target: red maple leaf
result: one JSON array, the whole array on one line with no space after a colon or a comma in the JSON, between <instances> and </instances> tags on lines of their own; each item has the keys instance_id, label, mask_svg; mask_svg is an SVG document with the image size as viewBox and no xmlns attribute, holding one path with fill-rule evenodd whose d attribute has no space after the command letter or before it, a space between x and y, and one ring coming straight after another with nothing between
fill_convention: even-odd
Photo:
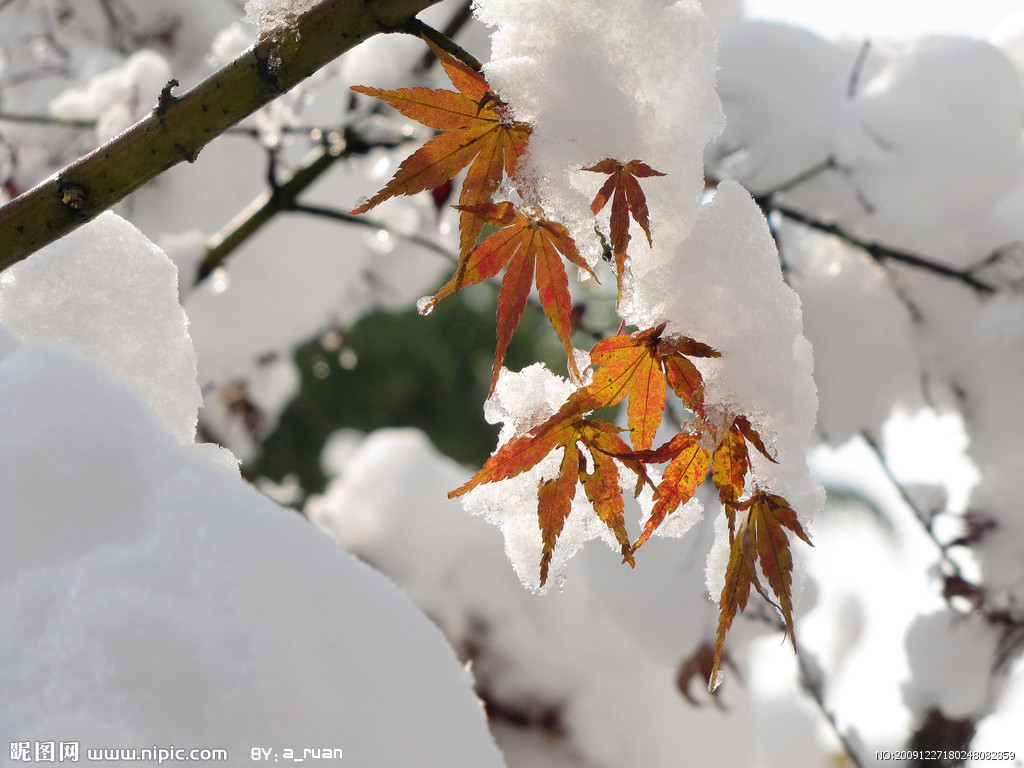
<instances>
[{"instance_id":1,"label":"red maple leaf","mask_svg":"<svg viewBox=\"0 0 1024 768\"><path fill-rule=\"evenodd\" d=\"M468 209L483 221L501 228L461 258L455 275L420 311L425 314L430 312L437 301L465 286L479 283L506 269L499 297L497 317L497 345L490 390L494 388L509 344L535 282L543 309L563 344L573 373L579 376L574 359L571 340L572 309L567 276L562 261L563 256L577 266L589 272L590 268L578 252L566 228L552 221L528 216L510 202L481 204Z\"/></svg>"},{"instance_id":2,"label":"red maple leaf","mask_svg":"<svg viewBox=\"0 0 1024 768\"><path fill-rule=\"evenodd\" d=\"M512 120L505 105L494 93L481 74L429 42L459 92L442 89L407 88L390 91L355 85L351 90L384 100L402 114L442 133L430 140L401 163L394 176L381 191L353 210L352 214L361 214L395 195L409 195L441 186L469 166L460 198L462 207L460 253L471 250L485 223L471 211L464 209L489 201L505 175L511 176L526 147L531 131L530 125Z\"/></svg>"},{"instance_id":3,"label":"red maple leaf","mask_svg":"<svg viewBox=\"0 0 1024 768\"><path fill-rule=\"evenodd\" d=\"M644 231L650 247L652 241L646 197L637 179L666 175L635 159L626 163L607 158L594 165L581 170L609 174L609 178L600 189L591 204L591 211L595 216L611 199L610 232L611 247L616 260L617 273L620 286L625 267L626 250L629 240L629 219L631 215Z\"/></svg>"}]
</instances>

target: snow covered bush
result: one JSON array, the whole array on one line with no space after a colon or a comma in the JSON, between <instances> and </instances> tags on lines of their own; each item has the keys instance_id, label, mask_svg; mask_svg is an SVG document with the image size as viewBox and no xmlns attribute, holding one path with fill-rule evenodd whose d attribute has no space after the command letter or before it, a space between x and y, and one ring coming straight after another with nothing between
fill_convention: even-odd
<instances>
[{"instance_id":1,"label":"snow covered bush","mask_svg":"<svg viewBox=\"0 0 1024 768\"><path fill-rule=\"evenodd\" d=\"M234 1L66 4L57 0L0 2L0 196L20 199L0 211L0 262L19 261L25 231L80 229L4 271L0 288L0 445L3 479L0 573L0 742L80 741L84 748L192 743L255 759L254 748L336 746L353 765L501 765L469 687L474 682L508 766L827 765L836 757L864 766L883 749L1013 750L1022 703L1024 531L1019 517L1024 313L1021 276L1022 76L1018 37L839 44L794 27L742 20L736 2L589 0L379 0L370 3L256 2ZM370 312L418 307L428 325L456 301L472 308L499 278L495 357L477 361L488 422L503 425L494 454L475 474L447 460L416 430L338 431L323 449L324 489L259 476L258 462L289 402L300 403L308 381L367 365L345 339ZM137 182L105 171L102 154L145 145L174 167L86 225ZM544 363L509 370L517 324L535 312L550 325ZM389 28L331 63L318 53L327 20L362 37ZM204 114L258 111L218 140ZM299 510L347 549L243 483L235 454L259 489ZM409 382L411 357L394 360L389 385ZM91 161L39 181L112 136ZM291 350L318 338L309 372ZM411 603L351 552L404 588ZM464 323L449 356L476 331Z\"/></svg>"}]
</instances>

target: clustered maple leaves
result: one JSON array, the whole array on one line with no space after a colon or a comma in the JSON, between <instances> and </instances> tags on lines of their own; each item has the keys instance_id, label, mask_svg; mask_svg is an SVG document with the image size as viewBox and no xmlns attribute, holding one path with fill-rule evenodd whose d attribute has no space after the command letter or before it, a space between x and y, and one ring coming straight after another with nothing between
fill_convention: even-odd
<instances>
[{"instance_id":1,"label":"clustered maple leaves","mask_svg":"<svg viewBox=\"0 0 1024 768\"><path fill-rule=\"evenodd\" d=\"M616 537L624 561L635 567L635 553L671 514L689 501L710 474L728 521L730 554L721 598L710 689L716 688L725 638L738 611L744 611L752 588L782 613L789 636L794 637L791 590L793 561L786 529L811 544L788 501L749 484L751 446L770 462L776 462L746 415L706 412L702 374L690 358L715 358L720 352L686 336L667 337L664 323L654 328L615 335L598 342L589 353L593 375L544 423L502 445L468 482L448 495L454 499L481 485L509 479L530 470L557 449L563 451L557 474L537 486L538 520L543 545L539 584L544 585L556 544L580 485L595 513ZM460 212L460 256L455 275L419 309L426 315L441 298L503 273L497 315L497 344L490 389L493 394L509 343L535 284L544 311L566 351L568 368L576 381L582 382L571 339L572 305L563 258L593 276L566 227L545 217L541 203L517 185L516 168L528 145L533 127L516 120L479 71L427 40L457 91L421 87L393 90L356 86L352 90L383 100L404 115L440 132L402 162L385 188L351 212L357 215L396 195L409 195L438 188L468 167L457 208ZM579 170L608 175L590 207L595 216L611 202L609 240L620 292L629 264L630 218L637 223L653 246L646 199L639 180L665 175L641 161L607 159ZM637 478L633 492L638 497L646 485L653 489L653 508L637 541L631 542L625 526L621 466ZM694 416L671 441L652 449L671 390ZM628 443L619 436L625 429L587 416L627 400ZM523 202L494 199L506 178ZM667 464L655 485L646 467ZM485 224L496 230L478 243ZM766 578L774 599L760 582Z\"/></svg>"}]
</instances>

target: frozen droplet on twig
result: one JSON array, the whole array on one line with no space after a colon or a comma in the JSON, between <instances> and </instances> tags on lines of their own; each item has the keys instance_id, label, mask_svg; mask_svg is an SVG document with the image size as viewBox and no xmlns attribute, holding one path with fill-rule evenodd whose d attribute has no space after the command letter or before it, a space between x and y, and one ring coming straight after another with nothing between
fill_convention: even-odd
<instances>
[{"instance_id":1,"label":"frozen droplet on twig","mask_svg":"<svg viewBox=\"0 0 1024 768\"><path fill-rule=\"evenodd\" d=\"M718 669L713 674L708 683L708 692L712 694L717 690L724 680L725 674L722 670Z\"/></svg>"}]
</instances>

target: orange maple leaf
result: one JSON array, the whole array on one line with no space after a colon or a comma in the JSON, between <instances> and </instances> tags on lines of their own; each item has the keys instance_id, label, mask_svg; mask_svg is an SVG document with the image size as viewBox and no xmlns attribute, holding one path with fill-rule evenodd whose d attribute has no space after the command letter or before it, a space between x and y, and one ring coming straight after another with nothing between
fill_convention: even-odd
<instances>
[{"instance_id":1,"label":"orange maple leaf","mask_svg":"<svg viewBox=\"0 0 1024 768\"><path fill-rule=\"evenodd\" d=\"M597 515L613 533L620 545L624 561L634 565L623 513L624 506L618 468L613 457L630 454L629 446L617 436L620 429L606 422L585 419L577 406L571 401L546 422L527 434L513 439L501 447L467 483L448 494L450 498L455 498L482 484L512 478L532 468L553 451L561 447L563 451L557 475L541 483L538 489L538 519L543 545L540 567L540 586L545 585L555 545L570 511L578 483L582 483L585 492ZM639 463L627 459L624 463L639 474L644 472ZM593 463L593 472L587 472L585 450Z\"/></svg>"},{"instance_id":2,"label":"orange maple leaf","mask_svg":"<svg viewBox=\"0 0 1024 768\"><path fill-rule=\"evenodd\" d=\"M590 272L590 267L578 252L567 230L562 225L545 219L528 216L510 202L484 204L467 208L458 205L460 210L469 210L483 221L501 228L461 258L455 276L420 309L426 315L439 300L465 286L476 284L498 274L503 268L507 268L502 281L497 314L497 346L490 389L493 392L509 343L527 302L529 294L535 281L542 308L563 344L573 373L579 377L573 354L571 331L572 304L568 288L568 280L562 261L563 256L578 267Z\"/></svg>"},{"instance_id":3,"label":"orange maple leaf","mask_svg":"<svg viewBox=\"0 0 1024 768\"><path fill-rule=\"evenodd\" d=\"M591 211L595 216L611 199L610 230L611 247L616 260L617 274L620 286L625 267L626 250L629 240L629 220L630 214L646 234L649 246L652 242L648 210L645 195L637 179L666 175L635 159L626 163L607 158L594 165L581 170L609 174L608 178L591 203Z\"/></svg>"},{"instance_id":4,"label":"orange maple leaf","mask_svg":"<svg viewBox=\"0 0 1024 768\"><path fill-rule=\"evenodd\" d=\"M743 495L746 476L749 466L748 449L742 433L734 422L730 427L722 441L714 451L712 459L712 479L719 492L719 498L724 506L727 516L729 525L730 543L734 534L735 524L735 506Z\"/></svg>"},{"instance_id":5,"label":"orange maple leaf","mask_svg":"<svg viewBox=\"0 0 1024 768\"><path fill-rule=\"evenodd\" d=\"M494 93L481 74L428 41L458 92L443 89L409 88L390 91L361 86L352 86L353 91L384 100L402 114L442 133L431 139L401 163L394 176L382 190L350 213L361 214L395 195L409 195L440 186L469 166L460 198L460 206L469 207L489 201L505 175L511 176L526 147L531 131L530 125L512 119L505 104ZM471 250L485 223L471 211L463 209L460 221L461 236L460 253Z\"/></svg>"},{"instance_id":6,"label":"orange maple leaf","mask_svg":"<svg viewBox=\"0 0 1024 768\"><path fill-rule=\"evenodd\" d=\"M645 542L662 523L666 517L691 499L707 475L711 460L711 452L704 448L699 434L683 431L655 452L650 452L649 460L656 462L671 460L664 472L661 483L657 487L656 502L641 534L632 548L633 553Z\"/></svg>"},{"instance_id":7,"label":"orange maple leaf","mask_svg":"<svg viewBox=\"0 0 1024 768\"><path fill-rule=\"evenodd\" d=\"M745 416L739 415L734 418L729 428L714 452L712 462L712 477L727 516L731 543L733 538L735 529L735 511L743 494L746 475L751 466L747 443L750 443L771 462L778 463L768 452L760 436Z\"/></svg>"},{"instance_id":8,"label":"orange maple leaf","mask_svg":"<svg viewBox=\"0 0 1024 768\"><path fill-rule=\"evenodd\" d=\"M689 409L698 411L702 409L703 381L699 372L687 356L719 357L719 353L710 347L685 337L673 340L662 337L666 323L654 328L630 334L621 334L599 341L591 351L591 362L598 367L591 384L581 390L576 396L584 411L592 411L616 405L628 396L627 416L634 449L641 452L649 449L662 418L667 399L667 387L671 387Z\"/></svg>"},{"instance_id":9,"label":"orange maple leaf","mask_svg":"<svg viewBox=\"0 0 1024 768\"><path fill-rule=\"evenodd\" d=\"M717 687L719 665L726 636L738 611L745 610L751 586L781 612L792 643L796 650L795 632L792 614L792 578L793 560L788 536L785 529L789 529L808 545L813 545L786 499L777 495L759 492L738 506L737 510L747 512L746 518L740 522L736 535L732 538L725 582L719 604L720 615L715 647L715 659L708 688ZM761 586L757 573L757 564L778 601L777 605Z\"/></svg>"}]
</instances>

